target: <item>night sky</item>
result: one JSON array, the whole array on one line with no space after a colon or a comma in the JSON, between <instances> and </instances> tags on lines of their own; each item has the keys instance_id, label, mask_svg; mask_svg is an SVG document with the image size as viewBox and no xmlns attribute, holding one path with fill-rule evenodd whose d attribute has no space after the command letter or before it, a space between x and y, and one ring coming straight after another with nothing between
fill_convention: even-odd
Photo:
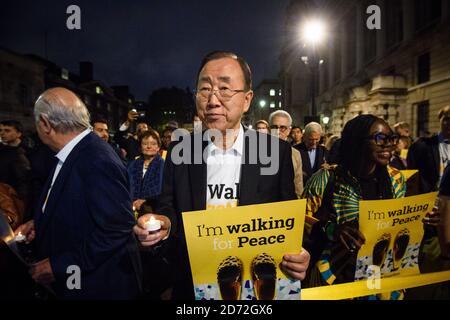
<instances>
[{"instance_id":1,"label":"night sky","mask_svg":"<svg viewBox=\"0 0 450 320\"><path fill-rule=\"evenodd\" d=\"M45 57L45 31L47 31L48 59L78 74L78 61L92 61L94 65L94 79L102 80L108 85L129 85L131 92L139 100L146 100L151 91L164 86L193 87L196 73L202 57L208 52L220 49L233 51L244 57L249 63L254 73L254 86L264 78L276 78L279 68L278 55L283 36L284 14L289 0L248 0L206 1L202 0L92 1L31 1L15 0L0 4L0 45L19 53L32 53ZM66 25L67 16L66 8L72 4L77 4L81 9L81 30L67 30Z\"/></svg>"}]
</instances>

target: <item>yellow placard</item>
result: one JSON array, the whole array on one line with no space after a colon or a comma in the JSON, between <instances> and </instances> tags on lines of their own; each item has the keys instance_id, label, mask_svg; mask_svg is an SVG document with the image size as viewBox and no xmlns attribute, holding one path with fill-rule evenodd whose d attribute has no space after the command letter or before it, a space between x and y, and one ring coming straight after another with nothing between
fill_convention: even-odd
<instances>
[{"instance_id":1,"label":"yellow placard","mask_svg":"<svg viewBox=\"0 0 450 320\"><path fill-rule=\"evenodd\" d=\"M400 170L400 171L405 177L405 179L406 181L410 179L414 174L418 173L418 170Z\"/></svg>"},{"instance_id":2,"label":"yellow placard","mask_svg":"<svg viewBox=\"0 0 450 320\"><path fill-rule=\"evenodd\" d=\"M437 196L436 192L415 196L390 200L360 201L359 229L366 239L365 243L358 252L355 280L360 280L368 278L378 273L382 277L419 274L418 261L419 250L424 232L422 219L432 210Z\"/></svg>"},{"instance_id":3,"label":"yellow placard","mask_svg":"<svg viewBox=\"0 0 450 320\"><path fill-rule=\"evenodd\" d=\"M183 213L183 221L196 299L217 300L223 299L232 300L274 299L283 300L300 298L300 283L289 279L282 273L279 266L285 253L300 253L301 247L306 208L306 200L294 200L282 202L222 209L209 210Z\"/></svg>"},{"instance_id":4,"label":"yellow placard","mask_svg":"<svg viewBox=\"0 0 450 320\"><path fill-rule=\"evenodd\" d=\"M335 285L304 289L302 291L302 300L335 300L348 299L386 293L398 290L423 286L450 280L450 271L445 271L433 273L416 275L377 279L375 278L367 280Z\"/></svg>"}]
</instances>

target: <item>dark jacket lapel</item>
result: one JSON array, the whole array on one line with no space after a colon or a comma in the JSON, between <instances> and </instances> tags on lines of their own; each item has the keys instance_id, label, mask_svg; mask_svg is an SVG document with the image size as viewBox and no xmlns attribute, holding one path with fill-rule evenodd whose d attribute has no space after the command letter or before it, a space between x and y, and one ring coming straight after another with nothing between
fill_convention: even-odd
<instances>
[{"instance_id":1,"label":"dark jacket lapel","mask_svg":"<svg viewBox=\"0 0 450 320\"><path fill-rule=\"evenodd\" d=\"M248 138L248 129L244 126L244 153L242 159L241 170L240 174L239 195L238 205L246 205L252 203L256 197L257 193L258 182L258 178L260 174L260 161L258 156L257 164L250 164L250 146L248 141L254 141ZM257 134L258 138L258 146L259 144L259 139L261 139L261 135Z\"/></svg>"},{"instance_id":2,"label":"dark jacket lapel","mask_svg":"<svg viewBox=\"0 0 450 320\"><path fill-rule=\"evenodd\" d=\"M206 210L207 172L207 166L203 158L203 155L208 145L208 141L202 141L202 158L199 164L195 163L194 155L196 150L194 146L196 139L195 135L193 135L193 142L191 146L191 163L193 164L187 166L189 171L189 177L191 188L192 195L191 195L193 210Z\"/></svg>"}]
</instances>

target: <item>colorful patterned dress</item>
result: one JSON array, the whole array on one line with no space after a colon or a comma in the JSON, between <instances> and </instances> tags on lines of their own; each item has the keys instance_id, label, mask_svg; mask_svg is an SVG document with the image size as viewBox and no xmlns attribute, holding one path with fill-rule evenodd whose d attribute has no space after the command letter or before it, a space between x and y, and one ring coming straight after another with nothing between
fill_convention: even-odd
<instances>
[{"instance_id":1,"label":"colorful patterned dress","mask_svg":"<svg viewBox=\"0 0 450 320\"><path fill-rule=\"evenodd\" d=\"M349 173L338 166L335 166L330 169L322 169L312 176L306 186L302 198L307 198L307 216L313 217L321 220L324 218L315 216L323 204L333 208L334 214L331 222L338 224L350 224L358 227L359 209L359 202L362 198L361 188L358 180ZM337 258L331 254L335 252L332 247L337 245L330 240L325 246L316 264L313 268L316 268L324 282L330 285L336 282L337 275L351 264L356 262L356 255L348 256ZM406 190L406 182L402 173L394 168L387 167L389 179L392 185L392 190L393 198L400 198L405 196ZM333 184L329 196L325 196L328 191L327 186L330 177L330 171L333 176L332 180ZM339 280L338 283L353 281L350 277L351 272L347 272L347 275ZM306 230L311 230L312 226L308 224L308 218L306 224ZM326 204L322 201L331 201L331 203Z\"/></svg>"}]
</instances>

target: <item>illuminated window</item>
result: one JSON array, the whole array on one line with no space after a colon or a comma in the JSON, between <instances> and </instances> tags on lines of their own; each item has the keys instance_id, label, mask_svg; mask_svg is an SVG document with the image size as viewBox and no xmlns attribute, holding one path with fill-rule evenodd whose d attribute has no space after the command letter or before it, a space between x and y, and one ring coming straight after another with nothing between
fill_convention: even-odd
<instances>
[{"instance_id":1,"label":"illuminated window","mask_svg":"<svg viewBox=\"0 0 450 320\"><path fill-rule=\"evenodd\" d=\"M129 105L130 104L132 104L132 99L130 97L128 100Z\"/></svg>"},{"instance_id":2,"label":"illuminated window","mask_svg":"<svg viewBox=\"0 0 450 320\"><path fill-rule=\"evenodd\" d=\"M61 71L61 78L67 80L69 79L69 71L66 69L62 68Z\"/></svg>"},{"instance_id":3,"label":"illuminated window","mask_svg":"<svg viewBox=\"0 0 450 320\"><path fill-rule=\"evenodd\" d=\"M271 102L270 104L270 108L275 108L275 102Z\"/></svg>"},{"instance_id":4,"label":"illuminated window","mask_svg":"<svg viewBox=\"0 0 450 320\"><path fill-rule=\"evenodd\" d=\"M275 90L274 89L270 89L270 93L269 91L270 96L275 96Z\"/></svg>"},{"instance_id":5,"label":"illuminated window","mask_svg":"<svg viewBox=\"0 0 450 320\"><path fill-rule=\"evenodd\" d=\"M281 108L282 108L282 102L279 102L279 103L278 107Z\"/></svg>"},{"instance_id":6,"label":"illuminated window","mask_svg":"<svg viewBox=\"0 0 450 320\"><path fill-rule=\"evenodd\" d=\"M283 90L279 89L279 96L282 96L282 91Z\"/></svg>"},{"instance_id":7,"label":"illuminated window","mask_svg":"<svg viewBox=\"0 0 450 320\"><path fill-rule=\"evenodd\" d=\"M101 87L100 86L96 86L96 93L99 94L103 95L103 91Z\"/></svg>"}]
</instances>

